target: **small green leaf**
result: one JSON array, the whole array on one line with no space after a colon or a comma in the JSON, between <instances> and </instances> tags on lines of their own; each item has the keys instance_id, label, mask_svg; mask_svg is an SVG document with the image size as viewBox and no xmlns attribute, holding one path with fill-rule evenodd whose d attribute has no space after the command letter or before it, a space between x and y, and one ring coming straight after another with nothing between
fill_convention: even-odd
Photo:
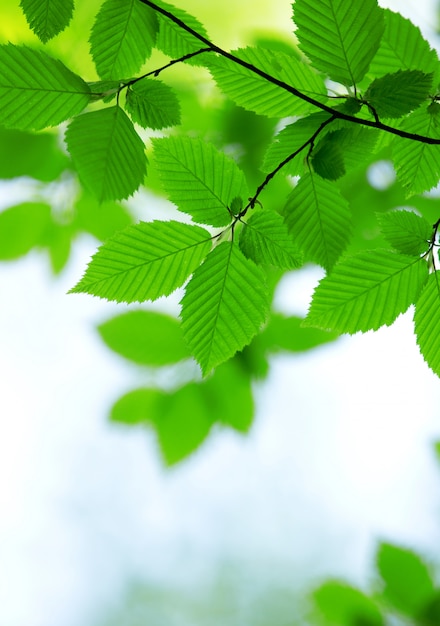
<instances>
[{"instance_id":1,"label":"small green leaf","mask_svg":"<svg viewBox=\"0 0 440 626\"><path fill-rule=\"evenodd\" d=\"M245 346L260 329L266 318L268 307L268 297L263 273L255 264L241 253L237 245L231 242L222 242L207 257L205 261L195 272L193 277L187 286L185 295L181 302L182 306L181 316L184 335L205 376L212 369L235 354Z\"/></svg>"},{"instance_id":2,"label":"small green leaf","mask_svg":"<svg viewBox=\"0 0 440 626\"><path fill-rule=\"evenodd\" d=\"M91 99L93 101L101 100L106 103L110 102L116 97L118 92L121 87L121 81L111 80L104 80L102 81L97 81L89 82L88 84L92 92Z\"/></svg>"},{"instance_id":3,"label":"small green leaf","mask_svg":"<svg viewBox=\"0 0 440 626\"><path fill-rule=\"evenodd\" d=\"M74 221L74 225L80 230L87 232L91 234L100 241L104 241L134 222L127 208L119 203L115 202L111 202L99 203L94 197L84 192L75 203L74 208L75 212Z\"/></svg>"},{"instance_id":4,"label":"small green leaf","mask_svg":"<svg viewBox=\"0 0 440 626\"><path fill-rule=\"evenodd\" d=\"M333 626L384 626L384 619L379 609L372 599L371 599L359 590L342 582L330 580L326 582L313 593L313 599L319 611L326 619L326 623Z\"/></svg>"},{"instance_id":5,"label":"small green leaf","mask_svg":"<svg viewBox=\"0 0 440 626\"><path fill-rule=\"evenodd\" d=\"M306 259L319 264L329 271L347 246L350 237L352 226L350 209L347 202L342 196L335 185L315 175L308 174L301 178L289 197L284 212L284 218L290 233L294 240L303 251Z\"/></svg>"},{"instance_id":6,"label":"small green leaf","mask_svg":"<svg viewBox=\"0 0 440 626\"><path fill-rule=\"evenodd\" d=\"M264 264L273 265L285 269L299 268L302 263L302 253L294 243L281 216L277 213L263 210L255 212L244 226L241 232L239 244L242 251L246 256L258 264Z\"/></svg>"},{"instance_id":7,"label":"small green leaf","mask_svg":"<svg viewBox=\"0 0 440 626\"><path fill-rule=\"evenodd\" d=\"M436 271L430 275L426 284L416 303L414 317L416 338L421 353L426 362L436 375L440 377L440 272Z\"/></svg>"},{"instance_id":8,"label":"small green leaf","mask_svg":"<svg viewBox=\"0 0 440 626\"><path fill-rule=\"evenodd\" d=\"M411 617L417 618L420 612L434 595L435 589L430 568L416 553L387 543L382 543L379 547L377 555L377 565L379 574L384 584L383 591L384 597L396 608Z\"/></svg>"},{"instance_id":9,"label":"small green leaf","mask_svg":"<svg viewBox=\"0 0 440 626\"><path fill-rule=\"evenodd\" d=\"M201 140L187 137L168 137L153 140L155 162L165 190L169 196L170 200L175 203L180 210L190 215L195 222L217 226L227 226L231 220L229 208L234 197L238 196L247 198L249 194L243 172L238 167L234 161L223 153L217 151L214 146Z\"/></svg>"},{"instance_id":10,"label":"small green leaf","mask_svg":"<svg viewBox=\"0 0 440 626\"><path fill-rule=\"evenodd\" d=\"M141 222L118 233L101 246L93 257L83 277L69 293L85 293L120 302L141 302L169 295L183 284L208 253L211 247L211 236L207 231L197 226L189 225L173 221L167 222L155 221L151 223Z\"/></svg>"},{"instance_id":11,"label":"small green leaf","mask_svg":"<svg viewBox=\"0 0 440 626\"><path fill-rule=\"evenodd\" d=\"M74 6L74 0L20 0L20 5L30 27L44 44L66 28L72 18Z\"/></svg>"},{"instance_id":12,"label":"small green leaf","mask_svg":"<svg viewBox=\"0 0 440 626\"><path fill-rule=\"evenodd\" d=\"M272 314L266 327L262 332L260 336L266 350L271 353L273 352L286 351L295 353L307 351L324 344L335 340L340 336L339 333L333 333L314 328L306 328L302 326L303 318L292 316L288 317L278 314Z\"/></svg>"},{"instance_id":13,"label":"small green leaf","mask_svg":"<svg viewBox=\"0 0 440 626\"><path fill-rule=\"evenodd\" d=\"M81 112L90 101L90 88L81 78L72 72L61 62L52 58L45 53L25 46L7 45L0 45L0 125L23 130L40 130L50 126L55 126Z\"/></svg>"},{"instance_id":14,"label":"small green leaf","mask_svg":"<svg viewBox=\"0 0 440 626\"><path fill-rule=\"evenodd\" d=\"M164 53L174 59L184 56L205 47L196 37L175 23L170 19L162 14L158 14L159 26L159 30L156 43L156 47ZM195 18L184 10L161 1L162 0L156 0L157 4L191 28L204 37L208 39L208 35L203 25ZM190 61L198 64L199 56Z\"/></svg>"},{"instance_id":15,"label":"small green leaf","mask_svg":"<svg viewBox=\"0 0 440 626\"><path fill-rule=\"evenodd\" d=\"M325 73L333 80L348 86L357 84L364 76L379 46L384 29L383 11L378 7L376 0L364 0L354 8L352 0L297 0L294 4L294 21L297 27L295 32L301 49L318 69Z\"/></svg>"},{"instance_id":16,"label":"small green leaf","mask_svg":"<svg viewBox=\"0 0 440 626\"><path fill-rule=\"evenodd\" d=\"M10 260L18 258L26 254L33 248L41 244L44 233L51 223L51 210L49 206L45 204L35 203L26 203L6 209L0 212L0 260Z\"/></svg>"},{"instance_id":17,"label":"small green leaf","mask_svg":"<svg viewBox=\"0 0 440 626\"><path fill-rule=\"evenodd\" d=\"M337 140L335 141L333 137L334 133L330 133L321 140L313 151L311 161L314 171L323 178L329 180L336 180L345 174L344 152Z\"/></svg>"},{"instance_id":18,"label":"small green leaf","mask_svg":"<svg viewBox=\"0 0 440 626\"><path fill-rule=\"evenodd\" d=\"M374 109L379 118L399 118L411 112L427 100L431 88L433 75L417 70L400 70L396 72L376 79L371 83L366 92L364 98Z\"/></svg>"},{"instance_id":19,"label":"small green leaf","mask_svg":"<svg viewBox=\"0 0 440 626\"><path fill-rule=\"evenodd\" d=\"M103 79L118 79L136 74L149 56L155 43L158 26L157 19L154 11L149 7L136 0L105 0L95 19L90 38L91 54L96 66L99 76Z\"/></svg>"},{"instance_id":20,"label":"small green leaf","mask_svg":"<svg viewBox=\"0 0 440 626\"><path fill-rule=\"evenodd\" d=\"M228 97L238 105L261 115L272 117L280 117L298 115L310 112L312 105L271 83L251 70L236 64L222 57L206 56L205 63L219 87ZM249 48L239 49L231 52L237 57L281 81L318 100L327 101L327 92L322 78L307 65L296 58L287 54L263 48Z\"/></svg>"},{"instance_id":21,"label":"small green leaf","mask_svg":"<svg viewBox=\"0 0 440 626\"><path fill-rule=\"evenodd\" d=\"M314 293L310 309L304 325L353 334L359 331L377 330L380 326L392 324L400 313L404 313L412 303L416 301L428 275L428 266L424 260L402 255L388 251L376 249L372 251L362 252L344 259L334 267L333 272L321 280Z\"/></svg>"},{"instance_id":22,"label":"small green leaf","mask_svg":"<svg viewBox=\"0 0 440 626\"><path fill-rule=\"evenodd\" d=\"M140 124L143 128L160 129L179 124L180 122L180 104L173 90L167 85L157 80L145 78L128 87L126 101L126 109L134 122Z\"/></svg>"},{"instance_id":23,"label":"small green leaf","mask_svg":"<svg viewBox=\"0 0 440 626\"><path fill-rule=\"evenodd\" d=\"M117 316L99 325L98 330L103 340L109 348L125 358L142 365L155 366L161 366L176 363L190 356L184 342L181 328L178 320L170 316L152 311L137 310L127 312Z\"/></svg>"},{"instance_id":24,"label":"small green leaf","mask_svg":"<svg viewBox=\"0 0 440 626\"><path fill-rule=\"evenodd\" d=\"M146 171L147 161L143 143L130 120L120 107L116 106L87 113L77 117L71 122L66 132L66 142L74 164L80 178L86 189L100 201L121 199L126 198L134 193L143 181Z\"/></svg>"},{"instance_id":25,"label":"small green leaf","mask_svg":"<svg viewBox=\"0 0 440 626\"><path fill-rule=\"evenodd\" d=\"M401 210L396 210L376 215L378 220L383 234L388 243L399 252L410 255L419 256L427 251L433 228L426 219L411 211Z\"/></svg>"}]
</instances>

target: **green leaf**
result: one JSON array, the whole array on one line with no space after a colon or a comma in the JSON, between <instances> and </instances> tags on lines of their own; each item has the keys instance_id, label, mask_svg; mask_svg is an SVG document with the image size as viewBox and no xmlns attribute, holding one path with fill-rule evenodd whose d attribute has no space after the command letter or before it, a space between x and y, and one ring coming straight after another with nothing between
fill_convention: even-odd
<instances>
[{"instance_id":1,"label":"green leaf","mask_svg":"<svg viewBox=\"0 0 440 626\"><path fill-rule=\"evenodd\" d=\"M92 196L84 192L75 203L74 208L75 212L74 221L74 225L80 230L85 231L91 234L99 240L104 241L119 231L130 225L133 221L128 209L119 203L113 202L100 203Z\"/></svg>"},{"instance_id":2,"label":"green leaf","mask_svg":"<svg viewBox=\"0 0 440 626\"><path fill-rule=\"evenodd\" d=\"M374 601L359 590L342 582L330 580L326 582L313 592L313 597L314 601L319 611L326 619L326 623L336 626L383 626L384 619Z\"/></svg>"},{"instance_id":3,"label":"green leaf","mask_svg":"<svg viewBox=\"0 0 440 626\"><path fill-rule=\"evenodd\" d=\"M208 253L211 247L211 236L207 231L197 226L189 225L173 221L167 222L155 221L151 223L141 222L118 233L101 246L93 257L83 277L69 293L85 293L120 302L141 302L167 296L183 284Z\"/></svg>"},{"instance_id":4,"label":"green leaf","mask_svg":"<svg viewBox=\"0 0 440 626\"><path fill-rule=\"evenodd\" d=\"M159 30L156 43L156 47L167 55L174 59L184 56L205 47L198 39L162 14L158 14L159 26ZM166 3L159 0L155 0L157 4L191 28L204 37L208 39L208 35L204 27L196 18L179 8ZM190 62L199 63L195 59Z\"/></svg>"},{"instance_id":5,"label":"green leaf","mask_svg":"<svg viewBox=\"0 0 440 626\"><path fill-rule=\"evenodd\" d=\"M143 142L135 131L132 123L120 107L116 106L87 113L77 117L71 122L66 132L66 142L74 164L80 178L86 189L100 201L111 200L126 198L134 193L143 181L146 171L146 165L147 161Z\"/></svg>"},{"instance_id":6,"label":"green leaf","mask_svg":"<svg viewBox=\"0 0 440 626\"><path fill-rule=\"evenodd\" d=\"M134 122L140 124L143 128L160 129L175 125L180 123L180 104L173 90L167 85L157 80L145 78L140 81L136 82L128 87L125 107Z\"/></svg>"},{"instance_id":7,"label":"green leaf","mask_svg":"<svg viewBox=\"0 0 440 626\"><path fill-rule=\"evenodd\" d=\"M371 76L382 76L404 70L422 70L428 74L438 70L438 60L436 52L430 48L429 44L423 37L418 27L398 13L393 12L387 9L382 9L385 20L385 30L378 50L370 65Z\"/></svg>"},{"instance_id":8,"label":"green leaf","mask_svg":"<svg viewBox=\"0 0 440 626\"><path fill-rule=\"evenodd\" d=\"M274 140L269 146L264 157L262 168L263 172L270 172L291 155L299 151L298 155L292 159L283 167L282 172L293 176L304 174L306 159L308 152L307 147L313 134L331 117L326 113L316 113L300 119L293 123L288 125L275 136Z\"/></svg>"},{"instance_id":9,"label":"green leaf","mask_svg":"<svg viewBox=\"0 0 440 626\"><path fill-rule=\"evenodd\" d=\"M428 276L428 266L424 260L402 255L388 251L378 249L373 251L361 252L354 256L346 258L336 265L332 273L321 280L314 293L310 309L303 325L353 334L359 331L377 330L380 326L392 324L399 315L407 310L410 305L415 302Z\"/></svg>"},{"instance_id":10,"label":"green leaf","mask_svg":"<svg viewBox=\"0 0 440 626\"><path fill-rule=\"evenodd\" d=\"M111 102L117 95L121 87L121 81L111 80L102 80L104 81L99 81L87 82L90 88L92 93L91 98L92 102L99 100L101 100L106 103Z\"/></svg>"},{"instance_id":11,"label":"green leaf","mask_svg":"<svg viewBox=\"0 0 440 626\"><path fill-rule=\"evenodd\" d=\"M238 167L234 161L223 153L217 151L214 146L199 139L184 137L168 137L153 140L155 162L165 190L169 196L170 200L175 203L180 210L190 215L195 222L217 226L227 226L231 220L229 209L234 198L238 197L247 198L249 194L243 172Z\"/></svg>"},{"instance_id":12,"label":"green leaf","mask_svg":"<svg viewBox=\"0 0 440 626\"><path fill-rule=\"evenodd\" d=\"M21 0L20 5L30 27L44 44L66 28L72 18L74 6L74 0Z\"/></svg>"},{"instance_id":13,"label":"green leaf","mask_svg":"<svg viewBox=\"0 0 440 626\"><path fill-rule=\"evenodd\" d=\"M223 57L217 57L207 56L205 63L219 87L228 97L238 105L261 115L272 117L280 117L298 115L310 112L312 105L284 90L248 69L238 65ZM327 92L322 78L307 65L293 56L263 48L248 48L234 50L232 54L279 80L320 101L327 101Z\"/></svg>"},{"instance_id":14,"label":"green leaf","mask_svg":"<svg viewBox=\"0 0 440 626\"><path fill-rule=\"evenodd\" d=\"M18 258L26 254L33 248L41 244L45 230L49 227L51 219L51 210L48 205L39 203L26 203L6 209L0 213L0 260L10 260Z\"/></svg>"},{"instance_id":15,"label":"green leaf","mask_svg":"<svg viewBox=\"0 0 440 626\"><path fill-rule=\"evenodd\" d=\"M176 363L190 356L184 342L181 328L178 320L170 316L152 311L137 310L127 312L117 316L99 325L98 330L103 340L109 348L125 358L142 365L155 366L161 366Z\"/></svg>"},{"instance_id":16,"label":"green leaf","mask_svg":"<svg viewBox=\"0 0 440 626\"><path fill-rule=\"evenodd\" d=\"M433 228L426 219L411 211L403 210L396 210L378 214L377 217L383 234L388 243L399 252L410 255L419 256L427 251Z\"/></svg>"},{"instance_id":17,"label":"green leaf","mask_svg":"<svg viewBox=\"0 0 440 626\"><path fill-rule=\"evenodd\" d=\"M52 58L43 52L24 46L16 46L12 44L0 45L0 125L23 130L40 130L50 126L55 126L81 112L90 101L90 89L86 83L59 61Z\"/></svg>"},{"instance_id":18,"label":"green leaf","mask_svg":"<svg viewBox=\"0 0 440 626\"><path fill-rule=\"evenodd\" d=\"M313 151L310 160L314 170L321 177L328 180L336 180L345 174L344 152L342 147L334 136L338 137L338 130L333 133L331 133L321 140Z\"/></svg>"},{"instance_id":19,"label":"green leaf","mask_svg":"<svg viewBox=\"0 0 440 626\"><path fill-rule=\"evenodd\" d=\"M237 245L232 242L222 242L207 257L204 263L197 269L188 285L183 299L181 315L184 334L193 353L200 365L204 375L208 374L212 369L232 356L246 345L259 330L265 321L268 309L268 299L264 277L260 269L250 260L243 256Z\"/></svg>"},{"instance_id":20,"label":"green leaf","mask_svg":"<svg viewBox=\"0 0 440 626\"><path fill-rule=\"evenodd\" d=\"M384 596L395 608L412 617L418 617L420 612L433 596L435 589L430 568L416 553L387 543L382 543L379 547L377 555L377 565L379 574L384 584L383 591Z\"/></svg>"},{"instance_id":21,"label":"green leaf","mask_svg":"<svg viewBox=\"0 0 440 626\"><path fill-rule=\"evenodd\" d=\"M376 79L370 84L365 94L364 99L373 107L379 118L398 118L409 113L427 100L431 88L433 75L417 70L400 70Z\"/></svg>"},{"instance_id":22,"label":"green leaf","mask_svg":"<svg viewBox=\"0 0 440 626\"><path fill-rule=\"evenodd\" d=\"M417 343L424 359L437 376L440 376L440 272L436 271L430 275L426 284L420 296L416 302L414 318Z\"/></svg>"},{"instance_id":23,"label":"green leaf","mask_svg":"<svg viewBox=\"0 0 440 626\"><path fill-rule=\"evenodd\" d=\"M255 212L244 226L240 236L239 244L241 249L245 256L251 259L258 264L264 264L273 265L285 269L290 269L299 267L302 263L302 253L294 243L281 216L277 213L263 210Z\"/></svg>"},{"instance_id":24,"label":"green leaf","mask_svg":"<svg viewBox=\"0 0 440 626\"><path fill-rule=\"evenodd\" d=\"M97 72L102 79L120 79L137 73L151 53L155 43L158 26L157 19L154 11L137 0L105 0L95 19L90 38L91 54L96 66Z\"/></svg>"},{"instance_id":25,"label":"green leaf","mask_svg":"<svg viewBox=\"0 0 440 626\"><path fill-rule=\"evenodd\" d=\"M440 161L438 157L440 150L440 146L417 142L402 138L396 136L392 145L392 151L397 177L409 195L426 191L437 185L440 174ZM440 139L440 104L431 104L428 108L422 107L410 114L401 124L401 129L409 132Z\"/></svg>"},{"instance_id":26,"label":"green leaf","mask_svg":"<svg viewBox=\"0 0 440 626\"><path fill-rule=\"evenodd\" d=\"M302 178L289 196L284 212L284 216L288 229L294 240L304 252L305 259L319 264L327 270L331 269L348 244L351 231L351 216L348 204L335 185L317 176L307 174Z\"/></svg>"},{"instance_id":27,"label":"green leaf","mask_svg":"<svg viewBox=\"0 0 440 626\"><path fill-rule=\"evenodd\" d=\"M294 316L286 317L280 314L272 314L266 328L262 332L260 336L266 350L271 353L273 352L286 351L295 353L307 351L326 343L336 340L340 336L339 333L332 333L313 328L305 328L302 326L303 318Z\"/></svg>"},{"instance_id":28,"label":"green leaf","mask_svg":"<svg viewBox=\"0 0 440 626\"><path fill-rule=\"evenodd\" d=\"M379 46L384 29L383 11L378 7L376 0L365 0L354 8L352 0L296 0L294 7L294 21L297 27L296 34L301 49L318 69L325 73L333 80L348 86L357 84L364 76Z\"/></svg>"}]
</instances>

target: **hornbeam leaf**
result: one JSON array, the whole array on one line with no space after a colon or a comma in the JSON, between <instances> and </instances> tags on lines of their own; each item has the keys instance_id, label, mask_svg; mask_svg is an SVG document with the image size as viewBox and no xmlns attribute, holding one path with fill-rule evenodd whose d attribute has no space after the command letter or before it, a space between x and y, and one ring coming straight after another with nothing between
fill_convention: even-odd
<instances>
[{"instance_id":1,"label":"hornbeam leaf","mask_svg":"<svg viewBox=\"0 0 440 626\"><path fill-rule=\"evenodd\" d=\"M247 345L264 323L268 312L268 297L263 273L251 260L247 260L234 242L222 242L207 257L205 261L195 272L187 286L185 295L182 300L181 318L184 335L204 375Z\"/></svg>"},{"instance_id":2,"label":"hornbeam leaf","mask_svg":"<svg viewBox=\"0 0 440 626\"><path fill-rule=\"evenodd\" d=\"M126 198L135 192L142 182L146 173L146 165L147 161L143 143L128 117L119 106L115 106L83 114L75 118L68 127L65 137L69 151L80 178L86 188L100 201L121 199Z\"/></svg>"},{"instance_id":3,"label":"hornbeam leaf","mask_svg":"<svg viewBox=\"0 0 440 626\"><path fill-rule=\"evenodd\" d=\"M197 226L184 224L174 221L167 222L155 221L151 223L142 222L122 230L105 242L93 257L82 279L70 292L75 293L86 293L110 300L121 302L141 302L169 295L183 284L208 253L211 247L211 236L207 231Z\"/></svg>"},{"instance_id":4,"label":"hornbeam leaf","mask_svg":"<svg viewBox=\"0 0 440 626\"><path fill-rule=\"evenodd\" d=\"M401 210L396 210L388 212L377 214L382 233L389 244L399 252L410 255L419 256L427 251L433 228L426 219L411 211Z\"/></svg>"},{"instance_id":5,"label":"hornbeam leaf","mask_svg":"<svg viewBox=\"0 0 440 626\"><path fill-rule=\"evenodd\" d=\"M226 95L238 105L262 115L277 117L300 115L311 111L312 105L273 84L251 71L222 57L216 57L208 56L205 63L219 87ZM327 101L327 91L322 78L307 65L296 58L284 53L263 48L255 48L249 47L233 51L234 55L256 67L279 80L320 101Z\"/></svg>"},{"instance_id":6,"label":"hornbeam leaf","mask_svg":"<svg viewBox=\"0 0 440 626\"><path fill-rule=\"evenodd\" d=\"M259 211L254 213L244 226L240 236L239 244L242 251L246 256L258 264L267 264L276 266L285 269L298 268L302 263L302 253L294 243L281 216L273 211Z\"/></svg>"},{"instance_id":7,"label":"hornbeam leaf","mask_svg":"<svg viewBox=\"0 0 440 626\"><path fill-rule=\"evenodd\" d=\"M57 125L82 111L90 101L90 89L86 83L63 64L44 53L25 46L16 46L12 44L0 45L0 125L25 130L40 130L47 127Z\"/></svg>"},{"instance_id":8,"label":"hornbeam leaf","mask_svg":"<svg viewBox=\"0 0 440 626\"><path fill-rule=\"evenodd\" d=\"M403 70L422 70L427 73L438 71L438 60L436 52L430 48L429 44L423 37L418 27L398 13L393 12L387 9L383 9L385 21L385 28L378 51L370 64L370 72L372 76L381 76Z\"/></svg>"},{"instance_id":9,"label":"hornbeam leaf","mask_svg":"<svg viewBox=\"0 0 440 626\"><path fill-rule=\"evenodd\" d=\"M284 218L290 233L295 241L304 252L305 259L317 263L329 271L347 246L351 232L351 213L347 202L342 196L335 185L315 175L307 174L301 179L290 195L284 213Z\"/></svg>"},{"instance_id":10,"label":"hornbeam leaf","mask_svg":"<svg viewBox=\"0 0 440 626\"><path fill-rule=\"evenodd\" d=\"M440 272L437 271L430 275L426 284L416 303L414 317L416 338L421 353L424 359L431 369L440 377Z\"/></svg>"},{"instance_id":11,"label":"hornbeam leaf","mask_svg":"<svg viewBox=\"0 0 440 626\"><path fill-rule=\"evenodd\" d=\"M406 189L408 195L427 191L437 184L440 174L439 145L431 145L402 138L396 136L392 145L392 154L398 179ZM405 131L431 137L440 140L440 105L433 103L427 107L420 107L403 120L401 127Z\"/></svg>"},{"instance_id":12,"label":"hornbeam leaf","mask_svg":"<svg viewBox=\"0 0 440 626\"><path fill-rule=\"evenodd\" d=\"M66 28L72 18L74 6L74 0L21 0L20 5L30 27L44 44Z\"/></svg>"},{"instance_id":13,"label":"hornbeam leaf","mask_svg":"<svg viewBox=\"0 0 440 626\"><path fill-rule=\"evenodd\" d=\"M402 255L385 250L365 251L351 257L347 257L335 266L331 274L322 279L315 291L309 312L303 325L353 334L359 331L377 330L380 326L392 324L399 315L407 310L410 305L415 302L428 276L428 265L424 260Z\"/></svg>"},{"instance_id":14,"label":"hornbeam leaf","mask_svg":"<svg viewBox=\"0 0 440 626\"><path fill-rule=\"evenodd\" d=\"M143 128L160 129L175 125L180 123L180 104L173 90L167 85L157 80L145 78L128 87L125 107L134 122L140 124Z\"/></svg>"},{"instance_id":15,"label":"hornbeam leaf","mask_svg":"<svg viewBox=\"0 0 440 626\"><path fill-rule=\"evenodd\" d=\"M294 21L297 27L296 34L300 47L317 69L325 73L332 79L347 86L354 85L362 80L379 46L384 29L383 11L378 7L376 0L364 0L354 8L352 0L297 0L294 4Z\"/></svg>"},{"instance_id":16,"label":"hornbeam leaf","mask_svg":"<svg viewBox=\"0 0 440 626\"><path fill-rule=\"evenodd\" d=\"M102 79L120 79L137 73L145 61L151 54L157 34L158 24L154 11L149 7L136 0L105 0L95 19L90 38L91 54L96 66L97 72Z\"/></svg>"},{"instance_id":17,"label":"hornbeam leaf","mask_svg":"<svg viewBox=\"0 0 440 626\"><path fill-rule=\"evenodd\" d=\"M422 104L428 97L432 82L433 74L427 74L418 70L400 70L396 72L376 79L369 85L364 97L367 102L372 106L379 117L392 118L397 118L407 114Z\"/></svg>"},{"instance_id":18,"label":"hornbeam leaf","mask_svg":"<svg viewBox=\"0 0 440 626\"><path fill-rule=\"evenodd\" d=\"M366 159L370 158L375 148L378 137L377 131L358 126L347 128L343 127L333 131L327 131L324 136L317 144L312 153L311 162L315 171L322 177L331 180L335 180L342 176L347 172L362 164ZM339 125L344 124L344 122L340 122Z\"/></svg>"},{"instance_id":19,"label":"hornbeam leaf","mask_svg":"<svg viewBox=\"0 0 440 626\"><path fill-rule=\"evenodd\" d=\"M175 59L196 51L204 47L202 43L190 33L186 31L162 14L158 14L159 25L159 29L156 43L156 47L167 55ZM182 21L188 26L207 39L208 35L203 25L195 18L185 11L160 0L156 0L157 4ZM190 62L198 63L198 56Z\"/></svg>"},{"instance_id":20,"label":"hornbeam leaf","mask_svg":"<svg viewBox=\"0 0 440 626\"><path fill-rule=\"evenodd\" d=\"M234 161L223 153L217 151L214 146L199 139L184 137L168 137L153 140L155 162L164 188L172 202L182 211L190 215L195 222L217 226L227 226L231 220L229 209L234 198L247 198L249 194L243 172L238 167Z\"/></svg>"}]
</instances>

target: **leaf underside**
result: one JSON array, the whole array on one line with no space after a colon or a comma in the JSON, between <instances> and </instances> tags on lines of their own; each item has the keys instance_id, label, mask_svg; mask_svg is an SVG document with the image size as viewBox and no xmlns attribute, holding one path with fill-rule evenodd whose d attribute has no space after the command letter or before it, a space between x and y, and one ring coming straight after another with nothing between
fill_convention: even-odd
<instances>
[{"instance_id":1,"label":"leaf underside","mask_svg":"<svg viewBox=\"0 0 440 626\"><path fill-rule=\"evenodd\" d=\"M400 210L382 213L377 216L381 229L382 233L389 244L399 252L410 255L419 256L427 251L432 232L432 227L426 219L411 211Z\"/></svg>"},{"instance_id":2,"label":"leaf underside","mask_svg":"<svg viewBox=\"0 0 440 626\"><path fill-rule=\"evenodd\" d=\"M74 4L74 0L21 0L20 5L30 27L42 42L45 43L61 32L68 26L73 14Z\"/></svg>"},{"instance_id":3,"label":"leaf underside","mask_svg":"<svg viewBox=\"0 0 440 626\"><path fill-rule=\"evenodd\" d=\"M167 85L157 80L145 78L133 84L127 90L126 103L125 108L130 115L133 121L137 123L144 128L161 129L181 123L180 122L180 104L173 90Z\"/></svg>"}]
</instances>

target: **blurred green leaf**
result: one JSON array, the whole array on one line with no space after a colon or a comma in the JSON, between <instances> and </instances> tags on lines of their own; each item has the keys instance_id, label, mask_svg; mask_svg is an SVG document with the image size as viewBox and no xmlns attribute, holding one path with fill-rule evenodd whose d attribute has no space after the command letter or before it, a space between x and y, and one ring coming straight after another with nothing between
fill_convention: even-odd
<instances>
[{"instance_id":1,"label":"blurred green leaf","mask_svg":"<svg viewBox=\"0 0 440 626\"><path fill-rule=\"evenodd\" d=\"M90 233L99 240L103 242L109 238L130 225L133 221L128 209L122 204L115 202L110 202L101 203L92 196L84 192L75 203L75 224L78 229Z\"/></svg>"},{"instance_id":2,"label":"blurred green leaf","mask_svg":"<svg viewBox=\"0 0 440 626\"><path fill-rule=\"evenodd\" d=\"M384 619L374 601L359 590L342 582L334 581L327 581L313 593L313 599L318 610L324 618L324 623L330 626L384 626Z\"/></svg>"},{"instance_id":3,"label":"blurred green leaf","mask_svg":"<svg viewBox=\"0 0 440 626\"><path fill-rule=\"evenodd\" d=\"M302 327L303 319L295 316L286 317L279 314L273 314L267 326L262 333L261 338L268 352L277 352L282 350L295 353L309 350L326 343L336 340L340 335L335 332L328 332L313 328Z\"/></svg>"},{"instance_id":4,"label":"blurred green leaf","mask_svg":"<svg viewBox=\"0 0 440 626\"><path fill-rule=\"evenodd\" d=\"M48 205L39 203L25 203L7 209L0 213L0 260L9 260L18 258L28 253L32 248L41 244L44 233L50 224L51 218L51 210Z\"/></svg>"}]
</instances>

